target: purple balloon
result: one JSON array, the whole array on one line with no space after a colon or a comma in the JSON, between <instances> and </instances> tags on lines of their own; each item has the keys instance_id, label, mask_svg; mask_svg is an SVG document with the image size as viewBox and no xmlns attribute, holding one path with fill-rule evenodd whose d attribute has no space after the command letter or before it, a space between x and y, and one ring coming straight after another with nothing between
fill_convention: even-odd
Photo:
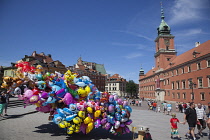
<instances>
[{"instance_id":1,"label":"purple balloon","mask_svg":"<svg viewBox=\"0 0 210 140\"><path fill-rule=\"evenodd\" d=\"M101 121L101 124L104 125L107 123L107 118L103 118Z\"/></svg>"},{"instance_id":2,"label":"purple balloon","mask_svg":"<svg viewBox=\"0 0 210 140\"><path fill-rule=\"evenodd\" d=\"M43 91L41 95L41 98L48 98L48 93L44 91Z\"/></svg>"},{"instance_id":3,"label":"purple balloon","mask_svg":"<svg viewBox=\"0 0 210 140\"><path fill-rule=\"evenodd\" d=\"M119 105L123 105L123 101L120 97L117 101Z\"/></svg>"},{"instance_id":4,"label":"purple balloon","mask_svg":"<svg viewBox=\"0 0 210 140\"><path fill-rule=\"evenodd\" d=\"M109 130L111 128L111 124L108 122L107 122L104 127L105 127L106 130Z\"/></svg>"},{"instance_id":5,"label":"purple balloon","mask_svg":"<svg viewBox=\"0 0 210 140\"><path fill-rule=\"evenodd\" d=\"M132 122L132 120L130 119L126 122L125 123L126 125L130 125Z\"/></svg>"},{"instance_id":6,"label":"purple balloon","mask_svg":"<svg viewBox=\"0 0 210 140\"><path fill-rule=\"evenodd\" d=\"M67 105L71 104L72 103L76 103L76 102L73 97L70 93L66 93L63 99L63 102Z\"/></svg>"}]
</instances>

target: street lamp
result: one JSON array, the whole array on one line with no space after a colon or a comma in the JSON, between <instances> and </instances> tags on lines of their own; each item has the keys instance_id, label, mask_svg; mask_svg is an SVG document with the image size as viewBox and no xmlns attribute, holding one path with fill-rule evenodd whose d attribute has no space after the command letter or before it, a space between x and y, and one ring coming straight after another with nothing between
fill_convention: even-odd
<instances>
[{"instance_id":1,"label":"street lamp","mask_svg":"<svg viewBox=\"0 0 210 140\"><path fill-rule=\"evenodd\" d=\"M193 86L195 88L196 87L196 83L193 83L191 80L189 85L190 89L192 89L192 96L193 94L192 99L192 103L194 99Z\"/></svg>"}]
</instances>

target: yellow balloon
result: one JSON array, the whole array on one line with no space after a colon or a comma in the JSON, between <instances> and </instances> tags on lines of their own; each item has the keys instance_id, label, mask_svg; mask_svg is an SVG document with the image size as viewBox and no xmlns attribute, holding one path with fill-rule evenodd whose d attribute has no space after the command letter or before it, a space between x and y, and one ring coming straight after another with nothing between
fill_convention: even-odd
<instances>
[{"instance_id":1,"label":"yellow balloon","mask_svg":"<svg viewBox=\"0 0 210 140\"><path fill-rule=\"evenodd\" d=\"M85 89L87 95L86 96L91 92L91 90L89 86L86 86Z\"/></svg>"},{"instance_id":2,"label":"yellow balloon","mask_svg":"<svg viewBox=\"0 0 210 140\"><path fill-rule=\"evenodd\" d=\"M74 128L72 127L68 127L67 130L67 134L73 134L74 130Z\"/></svg>"},{"instance_id":3,"label":"yellow balloon","mask_svg":"<svg viewBox=\"0 0 210 140\"><path fill-rule=\"evenodd\" d=\"M79 89L77 91L79 95L79 96L84 97L88 96L87 95L87 91L85 90L81 87L79 87Z\"/></svg>"},{"instance_id":4,"label":"yellow balloon","mask_svg":"<svg viewBox=\"0 0 210 140\"><path fill-rule=\"evenodd\" d=\"M79 117L84 119L85 117L85 112L83 111L79 111L78 114Z\"/></svg>"},{"instance_id":5,"label":"yellow balloon","mask_svg":"<svg viewBox=\"0 0 210 140\"><path fill-rule=\"evenodd\" d=\"M79 124L81 121L82 120L78 117L75 117L73 120L73 121L75 124Z\"/></svg>"},{"instance_id":6,"label":"yellow balloon","mask_svg":"<svg viewBox=\"0 0 210 140\"><path fill-rule=\"evenodd\" d=\"M68 125L67 121L62 121L57 125L61 128L66 128Z\"/></svg>"},{"instance_id":7,"label":"yellow balloon","mask_svg":"<svg viewBox=\"0 0 210 140\"><path fill-rule=\"evenodd\" d=\"M93 109L91 107L87 107L87 112L89 113L93 113Z\"/></svg>"},{"instance_id":8,"label":"yellow balloon","mask_svg":"<svg viewBox=\"0 0 210 140\"><path fill-rule=\"evenodd\" d=\"M77 125L76 126L74 132L76 132L76 133L80 132L80 124L79 124Z\"/></svg>"},{"instance_id":9,"label":"yellow balloon","mask_svg":"<svg viewBox=\"0 0 210 140\"><path fill-rule=\"evenodd\" d=\"M92 120L89 116L84 119L84 124L87 124L91 122Z\"/></svg>"},{"instance_id":10,"label":"yellow balloon","mask_svg":"<svg viewBox=\"0 0 210 140\"><path fill-rule=\"evenodd\" d=\"M101 115L101 110L96 110L94 113L94 117L97 118Z\"/></svg>"},{"instance_id":11,"label":"yellow balloon","mask_svg":"<svg viewBox=\"0 0 210 140\"><path fill-rule=\"evenodd\" d=\"M86 130L86 135L88 133L92 130L94 126L93 122L90 122L87 127Z\"/></svg>"}]
</instances>

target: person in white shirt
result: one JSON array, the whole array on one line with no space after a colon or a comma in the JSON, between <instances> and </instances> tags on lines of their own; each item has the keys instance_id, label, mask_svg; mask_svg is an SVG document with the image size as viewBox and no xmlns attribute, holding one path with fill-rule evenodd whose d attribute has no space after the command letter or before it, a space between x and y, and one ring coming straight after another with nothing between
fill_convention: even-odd
<instances>
[{"instance_id":1,"label":"person in white shirt","mask_svg":"<svg viewBox=\"0 0 210 140\"><path fill-rule=\"evenodd\" d=\"M196 109L195 107L198 121L197 126L198 130L198 134L202 137L203 137L202 131L206 128L206 124L205 120L206 118L206 114L204 108L203 108L201 103L198 103Z\"/></svg>"}]
</instances>

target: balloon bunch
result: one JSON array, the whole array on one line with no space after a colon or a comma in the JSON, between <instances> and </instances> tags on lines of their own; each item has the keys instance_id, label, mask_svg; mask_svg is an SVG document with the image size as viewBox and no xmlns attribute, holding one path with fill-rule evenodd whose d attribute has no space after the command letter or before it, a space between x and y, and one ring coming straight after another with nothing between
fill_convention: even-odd
<instances>
[{"instance_id":1,"label":"balloon bunch","mask_svg":"<svg viewBox=\"0 0 210 140\"><path fill-rule=\"evenodd\" d=\"M66 73L62 74L58 72L52 73L46 72L48 73L43 74L43 69L39 64L35 69L30 67L29 65L22 65L23 62L19 62L22 64L17 64L18 70L18 75L25 75L21 77L22 81L20 86L14 89L14 93L19 94L19 99L23 99L26 104L33 104L37 106L36 110L41 111L39 112L49 113L49 120L51 120L61 128L63 128L66 130L67 134L71 134L81 132L87 134L95 128L101 127L105 129L111 133L115 135L119 135L131 132L130 131L127 125L131 125L132 121L130 117L132 110L127 101L123 100L116 95L111 95L106 92L100 92L88 76L83 76L79 77L77 73L74 73L69 70Z\"/></svg>"}]
</instances>

